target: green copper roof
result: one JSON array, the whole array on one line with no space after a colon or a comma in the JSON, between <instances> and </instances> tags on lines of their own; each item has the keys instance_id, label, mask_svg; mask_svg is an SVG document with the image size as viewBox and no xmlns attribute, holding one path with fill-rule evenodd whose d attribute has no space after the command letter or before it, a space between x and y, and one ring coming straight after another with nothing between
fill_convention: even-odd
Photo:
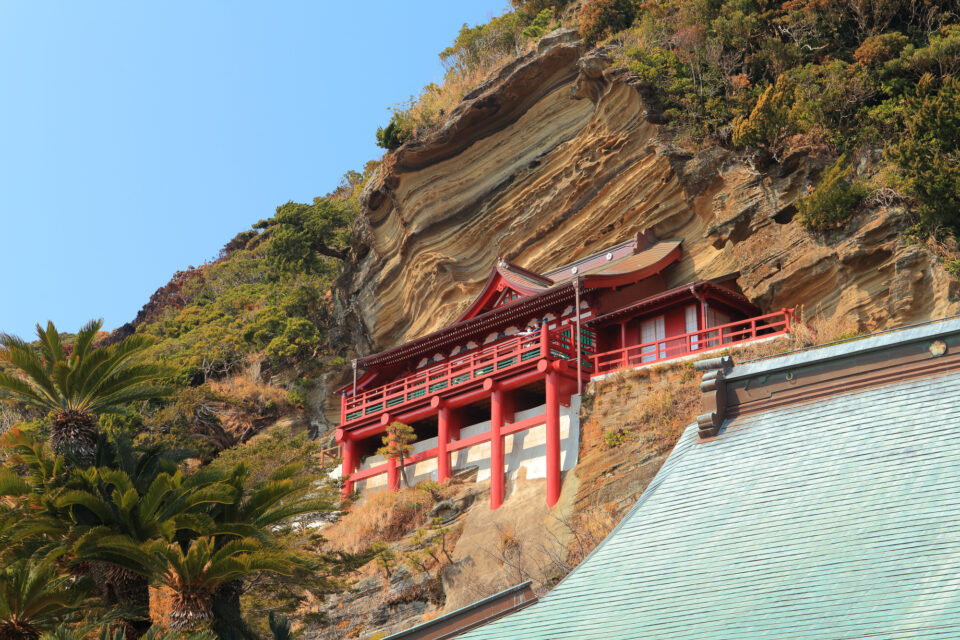
<instances>
[{"instance_id":1,"label":"green copper roof","mask_svg":"<svg viewBox=\"0 0 960 640\"><path fill-rule=\"evenodd\" d=\"M689 427L659 474L618 528L580 566L536 605L463 635L459 639L524 640L721 639L892 638L960 638L960 374L952 373L863 390L735 419L713 440L698 443L696 425ZM854 352L870 344L863 343L846 347Z\"/></svg>"}]
</instances>

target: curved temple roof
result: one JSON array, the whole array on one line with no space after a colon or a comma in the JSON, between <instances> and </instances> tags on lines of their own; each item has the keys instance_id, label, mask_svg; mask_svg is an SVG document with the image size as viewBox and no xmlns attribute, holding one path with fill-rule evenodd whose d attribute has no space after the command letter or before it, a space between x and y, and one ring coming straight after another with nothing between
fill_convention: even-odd
<instances>
[{"instance_id":1,"label":"curved temple roof","mask_svg":"<svg viewBox=\"0 0 960 640\"><path fill-rule=\"evenodd\" d=\"M410 358L433 352L452 341L475 337L504 322L524 321L551 306L573 299L575 278L580 277L582 290L621 286L635 282L656 274L680 259L682 240L657 240L648 232L628 241L542 275L502 260L495 266L482 291L456 322L444 328L385 351L358 359L358 367L395 364ZM508 287L521 295L517 299L496 308L499 297ZM571 272L575 266L578 273Z\"/></svg>"}]
</instances>

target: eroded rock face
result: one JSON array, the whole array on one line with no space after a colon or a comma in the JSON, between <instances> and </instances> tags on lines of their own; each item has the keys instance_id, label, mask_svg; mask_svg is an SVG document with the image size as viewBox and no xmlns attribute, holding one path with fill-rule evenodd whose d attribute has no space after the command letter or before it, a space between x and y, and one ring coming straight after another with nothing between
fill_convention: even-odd
<instances>
[{"instance_id":1,"label":"eroded rock face","mask_svg":"<svg viewBox=\"0 0 960 640\"><path fill-rule=\"evenodd\" d=\"M648 89L612 64L602 50L585 53L580 43L558 36L550 45L520 57L466 97L438 131L387 156L364 196L365 210L354 251L362 258L340 281L342 313L350 318L355 348L363 352L383 349L452 322L479 291L498 256L536 270L567 262L633 236L649 226L661 237L684 237L684 259L670 271L670 285L739 271L742 291L765 310L801 306L805 315L841 316L863 331L949 315L959 311L957 283L949 279L928 251L900 240L902 216L883 208L859 216L836 238L809 234L794 221L796 198L815 183L826 161L801 149L778 162L758 160L720 147L682 149L661 124Z\"/></svg>"}]
</instances>

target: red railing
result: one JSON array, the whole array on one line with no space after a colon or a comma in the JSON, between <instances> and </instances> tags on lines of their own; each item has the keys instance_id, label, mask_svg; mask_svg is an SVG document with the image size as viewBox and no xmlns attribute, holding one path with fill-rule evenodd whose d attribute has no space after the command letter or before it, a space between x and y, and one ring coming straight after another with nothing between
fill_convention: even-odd
<instances>
[{"instance_id":1,"label":"red railing","mask_svg":"<svg viewBox=\"0 0 960 640\"><path fill-rule=\"evenodd\" d=\"M631 346L590 356L594 364L593 376L626 368L660 362L748 341L781 335L789 333L793 309L783 309L774 313L738 321L689 333L667 337L663 339Z\"/></svg>"},{"instance_id":2,"label":"red railing","mask_svg":"<svg viewBox=\"0 0 960 640\"><path fill-rule=\"evenodd\" d=\"M431 367L413 373L385 385L352 397L348 395L343 396L341 422L347 423L403 405L413 401L431 397L451 388L532 363L540 358L576 360L574 330L570 324L547 331L545 342L542 328L527 334L518 335L460 355ZM592 365L589 359L593 352L593 333L583 330L582 351L584 367L590 369Z\"/></svg>"}]
</instances>

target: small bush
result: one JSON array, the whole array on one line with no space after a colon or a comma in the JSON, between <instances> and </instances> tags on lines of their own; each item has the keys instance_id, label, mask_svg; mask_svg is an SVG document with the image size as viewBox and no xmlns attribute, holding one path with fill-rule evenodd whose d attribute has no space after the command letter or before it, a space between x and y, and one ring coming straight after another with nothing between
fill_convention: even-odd
<instances>
[{"instance_id":1,"label":"small bush","mask_svg":"<svg viewBox=\"0 0 960 640\"><path fill-rule=\"evenodd\" d=\"M960 259L956 259L944 263L944 268L947 273L952 277L956 279L960 279Z\"/></svg>"},{"instance_id":2,"label":"small bush","mask_svg":"<svg viewBox=\"0 0 960 640\"><path fill-rule=\"evenodd\" d=\"M524 37L534 40L538 40L548 32L554 16L552 8L546 8L537 14L529 26L522 31Z\"/></svg>"},{"instance_id":3,"label":"small bush","mask_svg":"<svg viewBox=\"0 0 960 640\"><path fill-rule=\"evenodd\" d=\"M820 183L810 194L797 200L798 213L798 221L809 230L821 232L837 228L847 221L867 196L867 189L862 185L849 181L854 169L849 165L845 156L841 156L832 166L825 171Z\"/></svg>"},{"instance_id":4,"label":"small bush","mask_svg":"<svg viewBox=\"0 0 960 640\"><path fill-rule=\"evenodd\" d=\"M790 107L793 102L795 87L786 75L781 75L777 80L775 85L768 86L760 96L748 117L738 119L734 124L732 141L735 145L748 146L777 146L787 136L795 132L791 125Z\"/></svg>"},{"instance_id":5,"label":"small bush","mask_svg":"<svg viewBox=\"0 0 960 640\"><path fill-rule=\"evenodd\" d=\"M522 17L515 12L508 12L500 16L494 17L487 23L471 27L464 23L453 44L439 54L442 63L450 75L460 74L487 67L493 62L498 62L506 55L515 55L524 45L522 30L526 26Z\"/></svg>"},{"instance_id":6,"label":"small bush","mask_svg":"<svg viewBox=\"0 0 960 640\"><path fill-rule=\"evenodd\" d=\"M378 127L376 133L376 144L380 147L389 150L394 150L400 147L409 136L409 132L404 126L402 122L402 115L395 112L392 116L390 121L386 127Z\"/></svg>"},{"instance_id":7,"label":"small bush","mask_svg":"<svg viewBox=\"0 0 960 640\"><path fill-rule=\"evenodd\" d=\"M623 444L626 438L626 433L621 429L605 431L604 439L607 446L612 449L617 447Z\"/></svg>"},{"instance_id":8,"label":"small bush","mask_svg":"<svg viewBox=\"0 0 960 640\"><path fill-rule=\"evenodd\" d=\"M639 3L635 0L589 0L582 5L580 15L580 34L586 45L591 46L600 40L630 27L639 11Z\"/></svg>"},{"instance_id":9,"label":"small bush","mask_svg":"<svg viewBox=\"0 0 960 640\"><path fill-rule=\"evenodd\" d=\"M530 20L534 19L544 11L559 12L569 4L570 0L511 0L511 3L521 17Z\"/></svg>"},{"instance_id":10,"label":"small bush","mask_svg":"<svg viewBox=\"0 0 960 640\"><path fill-rule=\"evenodd\" d=\"M906 100L905 119L906 131L900 142L890 148L887 156L898 165L900 174L898 186L918 203L919 215L924 227L931 232L944 228L960 232L960 80L948 75L939 82L928 73L917 85L916 94Z\"/></svg>"}]
</instances>

